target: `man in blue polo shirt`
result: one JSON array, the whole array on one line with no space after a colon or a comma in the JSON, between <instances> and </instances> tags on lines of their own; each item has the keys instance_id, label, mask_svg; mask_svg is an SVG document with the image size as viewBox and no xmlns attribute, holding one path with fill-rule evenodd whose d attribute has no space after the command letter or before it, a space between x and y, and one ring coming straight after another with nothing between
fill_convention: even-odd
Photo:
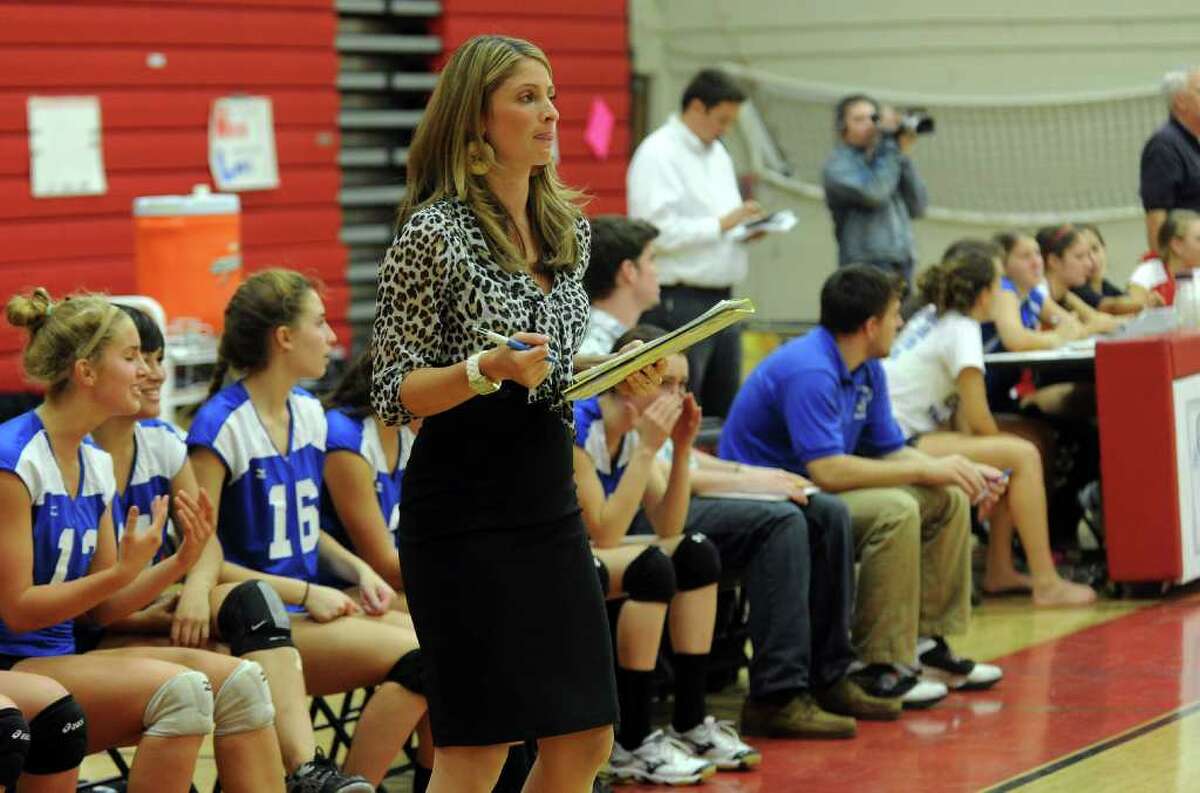
<instances>
[{"instance_id":1,"label":"man in blue polo shirt","mask_svg":"<svg viewBox=\"0 0 1200 793\"><path fill-rule=\"evenodd\" d=\"M881 359L887 356L900 324L901 281L875 268L853 264L836 271L822 287L820 327L774 351L747 379L733 405L720 438L719 456L733 461L784 468L808 477L825 491L838 494L850 510L860 568L853 626L854 645L862 666L855 674L860 685L876 695L894 695L915 687L917 680L911 665L917 660L929 679L939 680L951 688L985 688L1001 677L1000 669L956 657L942 637L966 631L970 615L970 504L997 496L987 477L1004 478L998 472L960 457L933 458L909 447L893 416Z\"/></svg>"}]
</instances>

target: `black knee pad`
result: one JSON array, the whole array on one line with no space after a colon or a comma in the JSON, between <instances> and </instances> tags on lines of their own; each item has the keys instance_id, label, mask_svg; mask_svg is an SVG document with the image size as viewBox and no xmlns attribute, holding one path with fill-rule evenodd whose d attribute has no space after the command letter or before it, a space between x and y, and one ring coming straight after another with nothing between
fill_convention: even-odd
<instances>
[{"instance_id":1,"label":"black knee pad","mask_svg":"<svg viewBox=\"0 0 1200 793\"><path fill-rule=\"evenodd\" d=\"M655 546L649 546L630 563L623 576L623 588L631 600L637 601L669 603L677 591L675 571L670 560L662 550Z\"/></svg>"},{"instance_id":2,"label":"black knee pad","mask_svg":"<svg viewBox=\"0 0 1200 793\"><path fill-rule=\"evenodd\" d=\"M23 769L26 774L45 775L58 773L78 767L87 753L87 723L83 710L70 694L48 706L30 720L31 747Z\"/></svg>"},{"instance_id":3,"label":"black knee pad","mask_svg":"<svg viewBox=\"0 0 1200 793\"><path fill-rule=\"evenodd\" d=\"M721 568L719 552L713 543L702 534L694 533L685 536L671 556L679 591L688 591L697 589L716 583L720 580Z\"/></svg>"},{"instance_id":4,"label":"black knee pad","mask_svg":"<svg viewBox=\"0 0 1200 793\"><path fill-rule=\"evenodd\" d=\"M222 604L217 616L217 625L222 637L230 644L232 654L239 657L251 652L293 646L289 616L280 597L270 585L260 580L243 581L230 592Z\"/></svg>"},{"instance_id":5,"label":"black knee pad","mask_svg":"<svg viewBox=\"0 0 1200 793\"><path fill-rule=\"evenodd\" d=\"M597 557L593 558L603 597L607 598L610 592L610 574L605 564Z\"/></svg>"},{"instance_id":6,"label":"black knee pad","mask_svg":"<svg viewBox=\"0 0 1200 793\"><path fill-rule=\"evenodd\" d=\"M419 648L407 653L399 659L389 672L386 679L397 683L412 692L418 694L424 694L423 678L422 655Z\"/></svg>"},{"instance_id":7,"label":"black knee pad","mask_svg":"<svg viewBox=\"0 0 1200 793\"><path fill-rule=\"evenodd\" d=\"M6 791L14 791L17 779L21 773L26 757L29 753L31 740L29 728L20 711L14 708L0 709L0 784Z\"/></svg>"}]
</instances>

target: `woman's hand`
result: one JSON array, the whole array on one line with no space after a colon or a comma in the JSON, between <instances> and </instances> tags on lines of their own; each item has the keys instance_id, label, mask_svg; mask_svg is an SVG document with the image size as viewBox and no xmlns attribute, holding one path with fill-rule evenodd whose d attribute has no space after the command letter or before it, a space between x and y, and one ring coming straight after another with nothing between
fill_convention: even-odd
<instances>
[{"instance_id":1,"label":"woman's hand","mask_svg":"<svg viewBox=\"0 0 1200 793\"><path fill-rule=\"evenodd\" d=\"M738 489L750 493L777 493L785 495L797 504L804 505L808 503L807 489L814 486L812 482L804 477L782 469L743 465L735 474L738 478Z\"/></svg>"},{"instance_id":2,"label":"woman's hand","mask_svg":"<svg viewBox=\"0 0 1200 793\"><path fill-rule=\"evenodd\" d=\"M682 399L678 394L670 393L661 396L653 402L642 412L635 425L640 444L655 453L660 449L671 434L682 413Z\"/></svg>"},{"instance_id":3,"label":"woman's hand","mask_svg":"<svg viewBox=\"0 0 1200 793\"><path fill-rule=\"evenodd\" d=\"M303 606L315 622L320 623L328 622L343 616L352 616L360 613L361 609L350 596L335 588L320 585L310 584Z\"/></svg>"},{"instance_id":4,"label":"woman's hand","mask_svg":"<svg viewBox=\"0 0 1200 793\"><path fill-rule=\"evenodd\" d=\"M186 586L178 598L170 625L171 643L176 646L199 648L206 646L209 639L212 614L207 592L189 590Z\"/></svg>"},{"instance_id":5,"label":"woman's hand","mask_svg":"<svg viewBox=\"0 0 1200 793\"><path fill-rule=\"evenodd\" d=\"M682 397L680 414L671 432L670 436L676 449L690 448L697 437L701 422L701 411L692 394L688 393Z\"/></svg>"},{"instance_id":6,"label":"woman's hand","mask_svg":"<svg viewBox=\"0 0 1200 793\"><path fill-rule=\"evenodd\" d=\"M167 512L167 496L156 496L152 504L152 523L145 531L140 529L138 523L139 512L136 506L131 506L127 513L120 545L120 552L116 567L123 577L131 581L149 564L161 546L162 540L162 528Z\"/></svg>"},{"instance_id":7,"label":"woman's hand","mask_svg":"<svg viewBox=\"0 0 1200 793\"><path fill-rule=\"evenodd\" d=\"M510 380L516 382L530 390L534 390L544 381L551 371L551 367L547 359L550 351L549 337L535 333L521 332L513 335L512 339L531 345L532 349L522 351L514 350L506 346L498 346L484 353L479 362L481 373L490 379L497 381Z\"/></svg>"},{"instance_id":8,"label":"woman's hand","mask_svg":"<svg viewBox=\"0 0 1200 793\"><path fill-rule=\"evenodd\" d=\"M370 567L364 564L359 574L358 585L361 596L363 611L369 615L378 616L385 614L390 608L392 603L396 596L394 589Z\"/></svg>"},{"instance_id":9,"label":"woman's hand","mask_svg":"<svg viewBox=\"0 0 1200 793\"><path fill-rule=\"evenodd\" d=\"M213 505L206 491L201 489L197 498L181 489L176 494L176 516L183 538L181 543L175 554L175 558L186 569L190 569L199 559L208 541L215 532Z\"/></svg>"},{"instance_id":10,"label":"woman's hand","mask_svg":"<svg viewBox=\"0 0 1200 793\"><path fill-rule=\"evenodd\" d=\"M667 368L667 360L663 358L631 374L614 388L621 396L645 396L655 393L662 382ZM618 354L637 348L645 344L640 340L633 340L619 350Z\"/></svg>"}]
</instances>

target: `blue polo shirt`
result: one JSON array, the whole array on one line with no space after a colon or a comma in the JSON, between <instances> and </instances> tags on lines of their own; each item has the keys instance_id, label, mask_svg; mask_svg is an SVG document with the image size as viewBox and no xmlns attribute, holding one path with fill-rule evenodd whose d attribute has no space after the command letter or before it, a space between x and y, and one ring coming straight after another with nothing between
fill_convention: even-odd
<instances>
[{"instance_id":1,"label":"blue polo shirt","mask_svg":"<svg viewBox=\"0 0 1200 793\"><path fill-rule=\"evenodd\" d=\"M869 360L852 372L848 371L832 334L821 326L802 337L792 340L773 352L753 371L740 390L724 423L718 453L724 459L758 465L777 467L805 475L810 461L844 453L877 458L902 448L906 438L893 418L884 370L879 360Z\"/></svg>"}]
</instances>

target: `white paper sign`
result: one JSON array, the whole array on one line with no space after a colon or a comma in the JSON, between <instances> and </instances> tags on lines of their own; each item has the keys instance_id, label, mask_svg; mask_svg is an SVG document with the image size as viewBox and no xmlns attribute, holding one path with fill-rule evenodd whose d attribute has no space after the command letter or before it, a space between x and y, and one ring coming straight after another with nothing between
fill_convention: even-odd
<instances>
[{"instance_id":1,"label":"white paper sign","mask_svg":"<svg viewBox=\"0 0 1200 793\"><path fill-rule=\"evenodd\" d=\"M44 97L30 96L27 101L27 116L29 135L31 191L34 197L48 197L98 195L108 192L102 154L99 98L92 96L69 96Z\"/></svg>"},{"instance_id":2,"label":"white paper sign","mask_svg":"<svg viewBox=\"0 0 1200 793\"><path fill-rule=\"evenodd\" d=\"M209 122L209 166L217 189L221 191L239 191L273 189L279 187L279 182L273 123L272 103L268 97L247 96L243 97L222 97L213 102Z\"/></svg>"}]
</instances>

